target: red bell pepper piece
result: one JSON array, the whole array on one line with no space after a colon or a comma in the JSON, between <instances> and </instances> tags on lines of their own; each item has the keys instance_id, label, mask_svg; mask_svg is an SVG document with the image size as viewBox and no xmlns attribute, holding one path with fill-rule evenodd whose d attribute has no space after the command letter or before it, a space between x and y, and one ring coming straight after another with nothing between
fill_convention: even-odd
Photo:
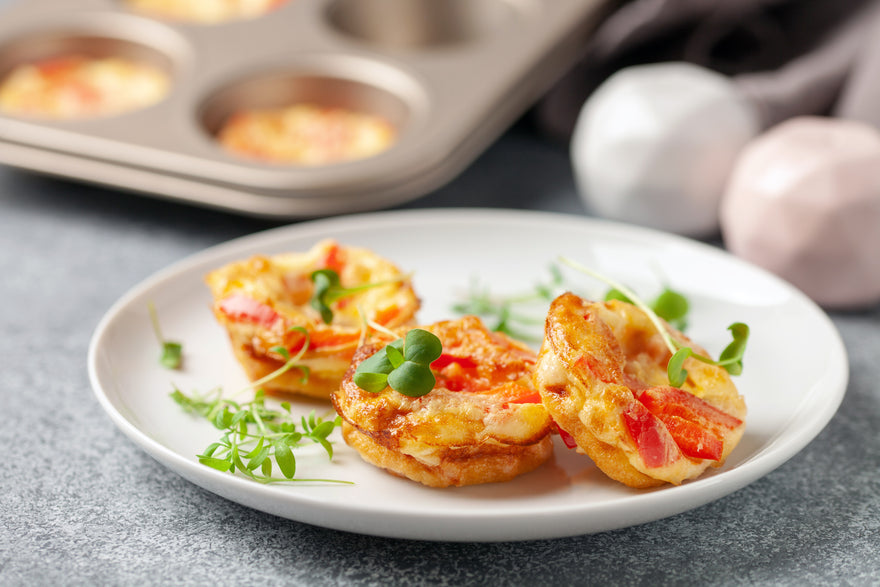
<instances>
[{"instance_id":1,"label":"red bell pepper piece","mask_svg":"<svg viewBox=\"0 0 880 587\"><path fill-rule=\"evenodd\" d=\"M690 457L719 460L723 453L723 431L734 429L742 424L741 420L716 408L704 400L678 388L664 386L647 389L639 395L639 401L653 414L663 422L684 454Z\"/></svg>"},{"instance_id":2,"label":"red bell pepper piece","mask_svg":"<svg viewBox=\"0 0 880 587\"><path fill-rule=\"evenodd\" d=\"M573 449L577 447L577 443L574 437L566 431L559 426L558 423L554 422L557 428L559 434L566 447L570 449Z\"/></svg>"},{"instance_id":3,"label":"red bell pepper piece","mask_svg":"<svg viewBox=\"0 0 880 587\"><path fill-rule=\"evenodd\" d=\"M672 436L666 426L641 403L634 401L623 411L623 420L636 445L639 454L647 467L660 467L673 463L682 457L682 452Z\"/></svg>"},{"instance_id":4,"label":"red bell pepper piece","mask_svg":"<svg viewBox=\"0 0 880 587\"><path fill-rule=\"evenodd\" d=\"M460 357L444 353L441 356L430 364L430 368L438 371L452 364L456 364L464 368L477 368L477 363L469 357Z\"/></svg>"},{"instance_id":5,"label":"red bell pepper piece","mask_svg":"<svg viewBox=\"0 0 880 587\"><path fill-rule=\"evenodd\" d=\"M340 274L345 264L345 253L338 244L334 244L329 247L323 258L319 263L320 268L332 269L334 271L338 274Z\"/></svg>"},{"instance_id":6,"label":"red bell pepper piece","mask_svg":"<svg viewBox=\"0 0 880 587\"><path fill-rule=\"evenodd\" d=\"M704 427L710 427L715 426L731 430L743 425L741 420L713 406L704 400L679 388L667 386L648 388L639 396L639 400L655 415L674 415L700 424Z\"/></svg>"},{"instance_id":7,"label":"red bell pepper piece","mask_svg":"<svg viewBox=\"0 0 880 587\"><path fill-rule=\"evenodd\" d=\"M508 403L513 404L528 404L541 403L542 400L539 391L533 391L533 392L520 396L514 399L509 400Z\"/></svg>"},{"instance_id":8,"label":"red bell pepper piece","mask_svg":"<svg viewBox=\"0 0 880 587\"><path fill-rule=\"evenodd\" d=\"M690 457L719 461L723 452L723 442L719 437L696 423L677 416L658 416L664 424L683 454Z\"/></svg>"},{"instance_id":9,"label":"red bell pepper piece","mask_svg":"<svg viewBox=\"0 0 880 587\"><path fill-rule=\"evenodd\" d=\"M267 305L242 294L234 294L220 301L219 307L222 312L233 321L248 321L266 327L271 327L276 321L280 319L280 315Z\"/></svg>"}]
</instances>

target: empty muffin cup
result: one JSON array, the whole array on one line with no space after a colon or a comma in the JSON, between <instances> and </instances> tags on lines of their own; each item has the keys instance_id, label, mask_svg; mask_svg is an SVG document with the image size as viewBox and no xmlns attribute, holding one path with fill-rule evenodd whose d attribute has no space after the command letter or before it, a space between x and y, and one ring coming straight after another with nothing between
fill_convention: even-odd
<instances>
[{"instance_id":1,"label":"empty muffin cup","mask_svg":"<svg viewBox=\"0 0 880 587\"><path fill-rule=\"evenodd\" d=\"M151 17L180 22L209 25L238 20L246 20L258 18L286 3L289 0L121 0L122 4L130 10Z\"/></svg>"},{"instance_id":2,"label":"empty muffin cup","mask_svg":"<svg viewBox=\"0 0 880 587\"><path fill-rule=\"evenodd\" d=\"M319 166L366 158L379 154L392 146L409 115L406 102L391 92L362 82L349 79L311 75L278 74L259 78L232 85L218 92L205 103L202 112L202 120L206 129L228 152L247 159L270 163L305 166Z\"/></svg>"},{"instance_id":3,"label":"empty muffin cup","mask_svg":"<svg viewBox=\"0 0 880 587\"><path fill-rule=\"evenodd\" d=\"M344 34L378 46L389 47L423 48L469 42L501 29L515 16L514 8L508 1L502 0L335 0L328 8L327 17L332 26Z\"/></svg>"},{"instance_id":4,"label":"empty muffin cup","mask_svg":"<svg viewBox=\"0 0 880 587\"><path fill-rule=\"evenodd\" d=\"M112 116L147 107L160 101L169 93L171 85L171 60L157 50L127 40L96 36L73 36L62 34L47 34L17 42L0 50L0 113L14 117L65 120Z\"/></svg>"}]
</instances>

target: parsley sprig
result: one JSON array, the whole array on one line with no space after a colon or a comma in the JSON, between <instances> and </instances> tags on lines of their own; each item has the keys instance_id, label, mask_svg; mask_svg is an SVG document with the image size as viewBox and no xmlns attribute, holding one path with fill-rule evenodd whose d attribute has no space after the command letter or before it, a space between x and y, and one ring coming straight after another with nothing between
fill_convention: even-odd
<instances>
[{"instance_id":1,"label":"parsley sprig","mask_svg":"<svg viewBox=\"0 0 880 587\"><path fill-rule=\"evenodd\" d=\"M707 364L722 367L732 375L740 375L743 368L743 358L749 335L749 326L740 322L733 323L728 328L734 338L722 352L717 361L696 352L690 347L684 345L673 339L658 313L636 295L632 290L616 281L566 257L560 257L560 261L570 267L605 283L624 296L629 301L645 312L657 330L672 355L667 365L667 375L671 386L681 387L687 379L688 373L683 366L685 360L690 357ZM673 305L679 305L679 301L674 301Z\"/></svg>"},{"instance_id":2,"label":"parsley sprig","mask_svg":"<svg viewBox=\"0 0 880 587\"><path fill-rule=\"evenodd\" d=\"M404 338L400 338L388 344L371 356L360 363L353 377L354 384L371 393L379 393L389 386L397 392L410 397L420 397L430 392L436 383L436 379L430 368L430 364L442 355L442 343L436 335L421 329L411 329Z\"/></svg>"},{"instance_id":3,"label":"parsley sprig","mask_svg":"<svg viewBox=\"0 0 880 587\"><path fill-rule=\"evenodd\" d=\"M314 284L314 288L310 303L313 308L319 312L325 324L331 324L334 315L330 304L343 298L369 289L401 282L411 279L409 274L390 279L366 283L351 287L345 287L341 285L339 274L333 269L322 269L311 272L310 278Z\"/></svg>"}]
</instances>

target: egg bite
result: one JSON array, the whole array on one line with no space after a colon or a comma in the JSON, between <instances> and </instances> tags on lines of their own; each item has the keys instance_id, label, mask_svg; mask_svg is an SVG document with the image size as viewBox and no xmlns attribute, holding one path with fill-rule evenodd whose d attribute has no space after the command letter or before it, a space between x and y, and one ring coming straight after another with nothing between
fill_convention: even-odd
<instances>
[{"instance_id":1,"label":"egg bite","mask_svg":"<svg viewBox=\"0 0 880 587\"><path fill-rule=\"evenodd\" d=\"M251 19L259 17L285 3L288 0L125 0L125 5L131 9L154 17L180 21L204 24L214 24L234 20Z\"/></svg>"},{"instance_id":2,"label":"egg bite","mask_svg":"<svg viewBox=\"0 0 880 587\"><path fill-rule=\"evenodd\" d=\"M442 355L429 365L436 381L430 392L420 397L408 397L387 386L377 393L364 390L354 382L355 373L361 363L382 349L388 341L366 344L358 350L339 390L332 395L334 406L341 417L343 438L366 461L399 476L433 487L461 486L506 481L533 470L552 456L551 421L532 382L535 353L525 345L499 333L488 331L478 317L467 316L457 320L440 322L421 328L436 335L442 343Z\"/></svg>"},{"instance_id":3,"label":"egg bite","mask_svg":"<svg viewBox=\"0 0 880 587\"><path fill-rule=\"evenodd\" d=\"M226 329L235 355L249 378L254 381L264 378L284 365L287 359L278 347L282 347L290 358L300 354L295 367L260 386L269 393L280 394L291 393L326 399L339 385L359 344L373 335L373 326L390 329L411 325L420 303L413 289L410 278L389 261L366 249L341 245L333 240L323 240L306 252L292 252L269 256L257 256L227 265L208 274L205 278L213 296L213 312L218 322ZM348 288L373 284L369 287L329 302L326 307L333 312L329 323L312 302L317 289L311 277L314 270L329 269L338 274L341 287Z\"/></svg>"},{"instance_id":4,"label":"egg bite","mask_svg":"<svg viewBox=\"0 0 880 587\"><path fill-rule=\"evenodd\" d=\"M723 368L689 357L683 362L689 376L680 388L669 386L667 367L671 354L657 329L644 312L632 304L620 301L592 302L567 292L553 301L546 319L545 334L535 371L535 381L543 402L569 445L589 456L606 475L631 487L644 488L696 478L708 468L721 466L742 437L745 427L746 405L727 372ZM682 333L663 323L672 338L707 358L709 353Z\"/></svg>"},{"instance_id":5,"label":"egg bite","mask_svg":"<svg viewBox=\"0 0 880 587\"><path fill-rule=\"evenodd\" d=\"M14 116L66 120L116 115L149 106L163 99L170 90L170 79L166 72L152 65L120 57L89 57L81 55L69 55L23 64L12 69L0 83L0 112Z\"/></svg>"},{"instance_id":6,"label":"egg bite","mask_svg":"<svg viewBox=\"0 0 880 587\"><path fill-rule=\"evenodd\" d=\"M318 166L365 158L376 155L389 148L396 138L396 130L392 124L382 117L338 107L330 107L304 103L280 108L257 109L241 111L234 114L224 123L217 135L219 143L232 153L248 158L275 163L306 166Z\"/></svg>"}]
</instances>

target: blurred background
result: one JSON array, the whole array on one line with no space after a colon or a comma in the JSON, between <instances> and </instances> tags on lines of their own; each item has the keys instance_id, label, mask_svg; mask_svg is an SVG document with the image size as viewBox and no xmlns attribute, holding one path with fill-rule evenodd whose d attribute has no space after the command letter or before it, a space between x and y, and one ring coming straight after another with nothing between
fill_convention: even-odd
<instances>
[{"instance_id":1,"label":"blurred background","mask_svg":"<svg viewBox=\"0 0 880 587\"><path fill-rule=\"evenodd\" d=\"M562 0L546 7L536 0L358 0L293 1L275 0L80 0L74 2L0 2L5 11L0 24L0 161L10 166L122 190L121 203L136 193L276 222L401 206L476 205L554 209L643 225L717 243L791 281L827 308L865 307L880 299L880 270L872 252L880 243L866 230L880 214L875 166L880 160L877 70L880 65L877 2L862 0L740 0L716 4L697 0ZM31 177L13 175L19 182L39 181ZM60 191L84 192L78 185ZM864 239L845 237L858 230Z\"/></svg>"},{"instance_id":2,"label":"blurred background","mask_svg":"<svg viewBox=\"0 0 880 587\"><path fill-rule=\"evenodd\" d=\"M880 579L878 354L880 350L880 95L880 2L861 0L258 0L0 0L0 323L6 336L0 338L0 387L7 419L0 436L12 459L0 480L0 584L221 584L236 579L251 584L657 584L878 584ZM282 225L355 211L450 208L518 208L643 225L722 247L789 280L827 309L849 352L850 378L842 408L818 437L782 466L720 501L651 524L560 540L494 544L406 542L339 532L288 521L225 500L167 470L126 439L94 399L85 365L90 337L109 308L142 280L207 247Z\"/></svg>"}]
</instances>

